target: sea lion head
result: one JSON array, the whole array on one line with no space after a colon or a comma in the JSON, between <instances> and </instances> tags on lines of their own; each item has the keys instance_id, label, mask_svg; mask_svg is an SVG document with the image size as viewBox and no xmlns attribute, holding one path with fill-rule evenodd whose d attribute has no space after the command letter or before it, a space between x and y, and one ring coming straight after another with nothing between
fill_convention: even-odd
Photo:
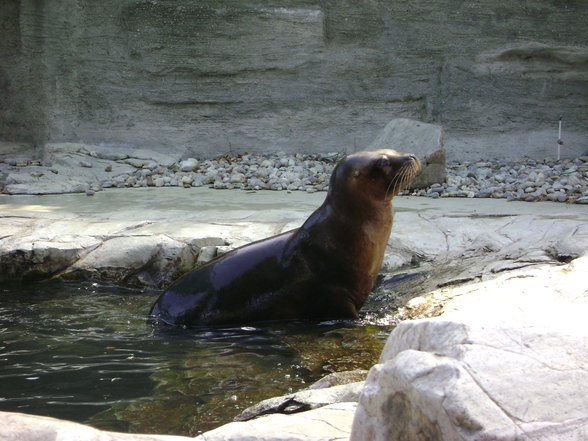
<instances>
[{"instance_id":1,"label":"sea lion head","mask_svg":"<svg viewBox=\"0 0 588 441\"><path fill-rule=\"evenodd\" d=\"M392 198L409 185L420 170L420 163L414 154L400 153L391 149L384 149L380 150L361 151L350 154L343 158L336 166L332 174L328 192L334 197L344 196L356 201L376 201L388 203Z\"/></svg>"}]
</instances>

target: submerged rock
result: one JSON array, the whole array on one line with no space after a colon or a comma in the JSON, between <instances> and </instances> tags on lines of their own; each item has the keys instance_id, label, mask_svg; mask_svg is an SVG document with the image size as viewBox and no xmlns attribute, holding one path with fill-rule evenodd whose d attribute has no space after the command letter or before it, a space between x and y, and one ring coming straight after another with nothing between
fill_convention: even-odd
<instances>
[{"instance_id":1,"label":"submerged rock","mask_svg":"<svg viewBox=\"0 0 588 441\"><path fill-rule=\"evenodd\" d=\"M358 382L317 389L309 389L281 397L271 398L255 405L245 410L234 419L236 421L246 421L270 414L292 414L302 412L336 403L347 402L357 402L364 382Z\"/></svg>"},{"instance_id":2,"label":"submerged rock","mask_svg":"<svg viewBox=\"0 0 588 441\"><path fill-rule=\"evenodd\" d=\"M250 441L332 441L336 440L345 441L348 437L356 406L354 402L344 402L326 406L306 412L289 415L276 414L272 415L267 415L251 421L230 423L219 428L205 433L195 438L194 441L242 441L246 439Z\"/></svg>"}]
</instances>

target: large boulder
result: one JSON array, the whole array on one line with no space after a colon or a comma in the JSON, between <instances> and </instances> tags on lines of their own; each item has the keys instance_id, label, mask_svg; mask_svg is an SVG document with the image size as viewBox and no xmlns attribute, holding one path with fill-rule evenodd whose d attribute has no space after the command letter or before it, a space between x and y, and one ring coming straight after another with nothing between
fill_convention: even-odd
<instances>
[{"instance_id":1,"label":"large boulder","mask_svg":"<svg viewBox=\"0 0 588 441\"><path fill-rule=\"evenodd\" d=\"M470 286L470 294L457 297L446 306L444 314L437 318L402 322L390 335L379 364L372 368L361 396L351 434L351 441L401 439L406 441L426 439L447 440L584 440L588 423L588 356L585 318L588 313L588 302L585 279L588 268L588 257L583 257L564 267L544 266L531 270L512 272L494 280Z\"/></svg>"},{"instance_id":2,"label":"large boulder","mask_svg":"<svg viewBox=\"0 0 588 441\"><path fill-rule=\"evenodd\" d=\"M401 152L414 154L421 160L422 170L411 184L412 188L424 188L436 183L443 183L446 178L446 165L444 145L443 130L441 126L404 118L399 118L391 120L374 141L369 145L368 149L376 149L391 148Z\"/></svg>"}]
</instances>

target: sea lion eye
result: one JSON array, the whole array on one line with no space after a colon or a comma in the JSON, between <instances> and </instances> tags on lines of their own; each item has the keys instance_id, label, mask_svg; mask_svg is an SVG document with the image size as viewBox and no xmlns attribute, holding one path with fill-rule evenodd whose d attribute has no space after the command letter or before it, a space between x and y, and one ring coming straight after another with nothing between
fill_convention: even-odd
<instances>
[{"instance_id":1,"label":"sea lion eye","mask_svg":"<svg viewBox=\"0 0 588 441\"><path fill-rule=\"evenodd\" d=\"M378 164L378 166L381 167L387 167L391 165L390 162L389 158L385 156L383 156L379 159Z\"/></svg>"}]
</instances>

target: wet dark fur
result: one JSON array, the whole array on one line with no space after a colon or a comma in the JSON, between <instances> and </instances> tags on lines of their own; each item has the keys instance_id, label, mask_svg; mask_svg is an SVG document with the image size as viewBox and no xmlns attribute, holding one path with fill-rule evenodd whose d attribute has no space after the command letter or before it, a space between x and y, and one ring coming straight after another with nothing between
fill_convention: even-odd
<instances>
[{"instance_id":1,"label":"wet dark fur","mask_svg":"<svg viewBox=\"0 0 588 441\"><path fill-rule=\"evenodd\" d=\"M188 273L173 283L159 298L152 307L151 314L156 320L175 325L237 324L275 320L308 319L337 319L356 318L379 273L392 225L392 198L412 180L420 168L418 160L412 155L399 154L392 149L352 153L338 163L332 174L328 194L324 202L306 221L300 228L235 249Z\"/></svg>"}]
</instances>

